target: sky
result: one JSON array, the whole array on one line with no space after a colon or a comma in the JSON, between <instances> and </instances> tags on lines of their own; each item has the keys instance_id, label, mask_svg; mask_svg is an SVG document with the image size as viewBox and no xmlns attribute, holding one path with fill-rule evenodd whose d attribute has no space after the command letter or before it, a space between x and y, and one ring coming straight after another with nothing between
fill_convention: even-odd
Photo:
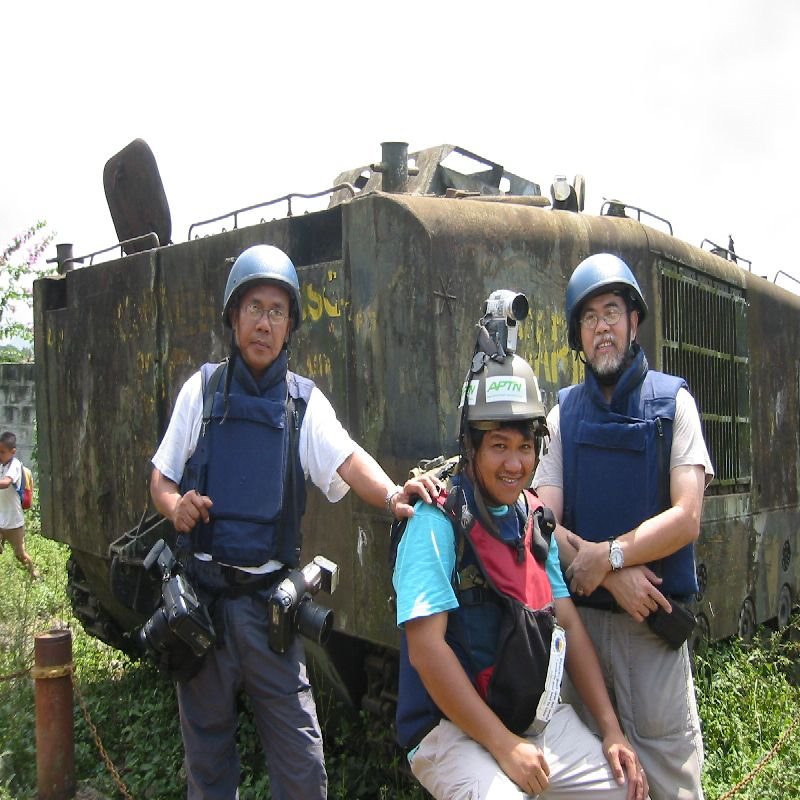
<instances>
[{"instance_id":1,"label":"sky","mask_svg":"<svg viewBox=\"0 0 800 800\"><path fill-rule=\"evenodd\" d=\"M794 0L555 1L476 4L444 0L381 2L239 2L47 2L3 3L0 13L3 62L0 84L4 115L0 130L0 245L38 219L46 220L57 242L73 242L76 255L107 248L118 241L103 190L104 163L136 137L145 139L155 155L172 215L173 242L185 241L191 223L295 191L309 193L327 188L341 171L380 160L382 141L407 141L411 151L446 143L462 146L540 184L546 193L555 174L585 176L587 212L598 213L604 198L617 198L671 220L675 235L697 245L705 238L725 245L732 234L737 253L752 261L753 271L772 280L780 269L800 281L800 266L791 247L800 165L800 4ZM780 275L777 283L800 293L800 283Z\"/></svg>"}]
</instances>

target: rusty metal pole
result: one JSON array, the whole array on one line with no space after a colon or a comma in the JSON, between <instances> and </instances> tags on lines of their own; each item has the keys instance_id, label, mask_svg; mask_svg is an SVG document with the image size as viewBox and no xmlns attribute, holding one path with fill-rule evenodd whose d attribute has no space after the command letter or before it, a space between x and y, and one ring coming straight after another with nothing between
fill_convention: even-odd
<instances>
[{"instance_id":1,"label":"rusty metal pole","mask_svg":"<svg viewBox=\"0 0 800 800\"><path fill-rule=\"evenodd\" d=\"M56 254L57 268L58 274L63 274L68 271L70 271L74 268L73 251L73 243L60 243L56 245L57 256Z\"/></svg>"},{"instance_id":2,"label":"rusty metal pole","mask_svg":"<svg viewBox=\"0 0 800 800\"><path fill-rule=\"evenodd\" d=\"M35 665L31 673L35 680L36 748L38 800L64 800L74 797L75 787L72 670L72 639L70 630L54 630L36 636L34 643Z\"/></svg>"}]
</instances>

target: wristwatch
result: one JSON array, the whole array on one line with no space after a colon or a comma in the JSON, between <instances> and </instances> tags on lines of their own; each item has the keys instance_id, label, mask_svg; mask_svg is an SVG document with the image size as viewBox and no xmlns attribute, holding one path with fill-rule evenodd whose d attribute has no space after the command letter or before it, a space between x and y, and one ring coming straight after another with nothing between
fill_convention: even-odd
<instances>
[{"instance_id":1,"label":"wristwatch","mask_svg":"<svg viewBox=\"0 0 800 800\"><path fill-rule=\"evenodd\" d=\"M396 495L403 493L403 487L396 485L387 492L385 499L385 508L388 513L392 513L392 501Z\"/></svg>"},{"instance_id":2,"label":"wristwatch","mask_svg":"<svg viewBox=\"0 0 800 800\"><path fill-rule=\"evenodd\" d=\"M619 571L624 565L624 554L621 546L614 536L609 539L609 554L608 558L612 571Z\"/></svg>"}]
</instances>

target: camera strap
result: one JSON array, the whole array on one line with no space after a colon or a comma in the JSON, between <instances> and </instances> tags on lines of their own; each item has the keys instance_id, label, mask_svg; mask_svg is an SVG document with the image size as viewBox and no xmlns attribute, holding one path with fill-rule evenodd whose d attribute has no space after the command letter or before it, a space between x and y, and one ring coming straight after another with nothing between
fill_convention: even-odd
<instances>
[{"instance_id":1,"label":"camera strap","mask_svg":"<svg viewBox=\"0 0 800 800\"><path fill-rule=\"evenodd\" d=\"M283 491L283 500L278 528L279 552L284 552L286 530L294 531L296 536L293 563L287 558L282 559L294 567L300 563L300 553L303 543L303 533L300 527L300 521L305 510L305 500L306 488L302 473L302 466L300 462L300 430L303 425L309 395L304 394L297 375L290 371L286 376L286 424L288 435L286 466L286 475Z\"/></svg>"},{"instance_id":2,"label":"camera strap","mask_svg":"<svg viewBox=\"0 0 800 800\"><path fill-rule=\"evenodd\" d=\"M298 455L299 422L295 404L287 385L286 412L286 420L288 435L288 447L284 494L282 505L278 532L280 539L284 539L288 523L290 529L295 530L297 535L296 546L296 552L298 564L301 545L299 500L297 496L295 474ZM283 540L279 548L283 550Z\"/></svg>"}]
</instances>

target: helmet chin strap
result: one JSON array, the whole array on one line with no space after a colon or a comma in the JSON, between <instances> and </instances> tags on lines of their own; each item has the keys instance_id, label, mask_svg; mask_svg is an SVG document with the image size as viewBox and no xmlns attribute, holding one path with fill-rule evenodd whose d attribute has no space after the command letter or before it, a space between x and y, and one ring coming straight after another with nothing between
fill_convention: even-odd
<instances>
[{"instance_id":1,"label":"helmet chin strap","mask_svg":"<svg viewBox=\"0 0 800 800\"><path fill-rule=\"evenodd\" d=\"M479 517L488 531L495 537L499 537L499 528L493 516L488 510L477 478L473 485L476 508Z\"/></svg>"},{"instance_id":2,"label":"helmet chin strap","mask_svg":"<svg viewBox=\"0 0 800 800\"><path fill-rule=\"evenodd\" d=\"M466 448L466 453L462 454L462 458L470 469L474 499L478 517L486 529L495 537L499 536L499 527L494 517L489 511L481 487L481 482L476 470L476 466L474 457L475 451L469 432L467 432L468 443Z\"/></svg>"}]
</instances>

